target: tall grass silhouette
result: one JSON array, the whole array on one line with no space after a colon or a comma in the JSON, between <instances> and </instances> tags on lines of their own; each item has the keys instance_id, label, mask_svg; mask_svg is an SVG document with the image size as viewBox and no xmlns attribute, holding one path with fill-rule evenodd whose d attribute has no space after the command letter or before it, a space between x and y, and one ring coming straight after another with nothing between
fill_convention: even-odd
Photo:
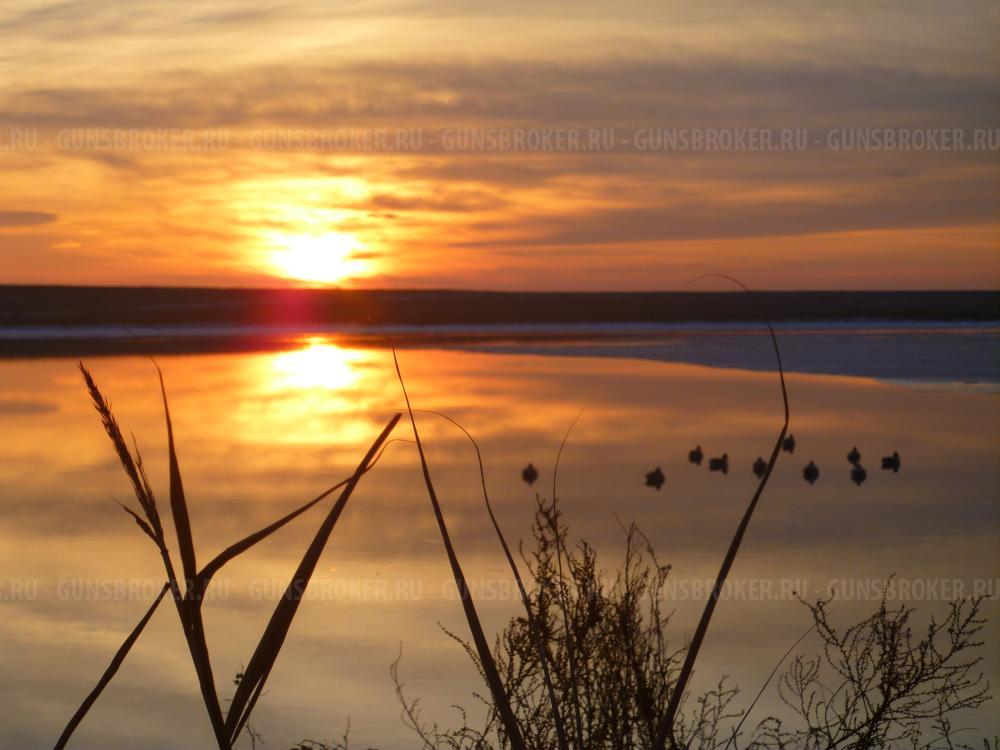
<instances>
[{"instance_id":1,"label":"tall grass silhouette","mask_svg":"<svg viewBox=\"0 0 1000 750\"><path fill-rule=\"evenodd\" d=\"M63 748L119 668L168 591L174 602L199 684L205 709L219 750L231 748L248 720L278 657L320 556L343 510L361 479L381 457L389 437L402 415L395 414L375 439L353 473L309 502L266 527L230 545L202 568L198 569L193 536L174 438L163 374L157 365L167 431L170 509L174 522L183 579L178 576L163 527L157 502L144 468L138 447L129 448L109 402L101 392L91 374L81 363L79 367L94 406L123 468L130 479L140 510L122 506L155 545L162 559L167 580L162 592L124 642L97 684L71 719L55 745L56 750ZM245 552L339 489L340 494L316 532L248 663L228 710L224 715L215 682L202 616L202 605L211 579L224 565Z\"/></svg>"},{"instance_id":2,"label":"tall grass silhouette","mask_svg":"<svg viewBox=\"0 0 1000 750\"><path fill-rule=\"evenodd\" d=\"M469 431L457 421L446 414L431 410L413 410L418 413L429 413L445 419L457 428L468 438L475 450L484 502L490 520L516 584L539 662L559 750L569 750L569 743L555 687L553 681L547 647L541 628L536 618L530 596L522 575L492 507L488 491L482 454L478 443Z\"/></svg>"},{"instance_id":3,"label":"tall grass silhouette","mask_svg":"<svg viewBox=\"0 0 1000 750\"><path fill-rule=\"evenodd\" d=\"M717 603L757 506L769 481L778 458L789 426L790 416L788 396L780 350L775 332L768 315L761 313L762 318L767 327L775 354L783 405L783 422L764 473L759 480L757 488L737 528L723 561L684 660L678 680L669 701L666 712L658 724L652 750L664 750L668 742L672 750L677 750L678 744L675 735L676 718L680 703L684 696L702 645L712 619ZM730 281L744 290L751 299L755 299L750 289L737 279L723 274L709 274L694 280L713 277Z\"/></svg>"},{"instance_id":4,"label":"tall grass silhouette","mask_svg":"<svg viewBox=\"0 0 1000 750\"><path fill-rule=\"evenodd\" d=\"M425 453L394 346L392 352L397 375L405 400L420 460L423 477L463 608L469 626L484 675L503 724L509 744L513 750L526 750L522 733L494 660L473 601L472 595L455 551L433 483Z\"/></svg>"}]
</instances>

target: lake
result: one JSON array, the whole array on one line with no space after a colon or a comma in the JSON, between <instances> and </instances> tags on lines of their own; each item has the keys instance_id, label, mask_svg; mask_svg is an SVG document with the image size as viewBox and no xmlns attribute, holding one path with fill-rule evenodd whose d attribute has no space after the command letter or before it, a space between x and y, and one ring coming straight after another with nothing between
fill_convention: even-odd
<instances>
[{"instance_id":1,"label":"lake","mask_svg":"<svg viewBox=\"0 0 1000 750\"><path fill-rule=\"evenodd\" d=\"M792 590L812 599L835 585L842 593L830 611L844 624L877 608L870 586L894 574L902 601L918 608L918 621L945 610L949 599L981 589L996 600L1000 570L998 343L1000 330L991 325L854 325L782 328L796 452L782 454L732 573L732 592L720 604L697 665L696 688L727 674L744 689L737 705L746 705L781 656L811 622ZM555 454L568 427L583 409L561 459L558 492L573 539L588 539L607 570L619 564L624 538L619 522L637 521L672 570L670 637L679 643L693 631L702 605L698 587L711 580L756 484L750 464L769 453L781 425L781 400L768 339L753 327L605 331L602 336L494 337L443 343L430 337L400 350L400 361L415 408L446 412L480 441L491 497L509 539L529 541L535 494L551 495ZM0 700L3 747L49 747L164 580L157 550L114 501L136 504L71 358L0 359L0 640L4 645ZM341 736L349 721L353 746L400 750L418 745L402 725L388 669L402 648L401 677L431 719L454 723L453 703L475 707L472 691L483 689L467 656L441 629L468 634L411 443L396 442L359 486L336 528L252 722L271 748ZM157 356L165 377L199 559L203 560L347 476L403 400L387 349L333 334L294 336L269 350ZM212 740L175 612L163 605L74 738L72 747L210 748ZM479 587L480 611L491 634L520 611L508 570L484 509L474 451L460 431L434 415L417 414L433 477L466 574ZM231 678L245 665L276 602L322 517L318 507L231 564L218 576L204 615L218 683L231 696ZM93 357L86 360L126 432L133 431L162 504L167 503L165 432L155 370L146 357ZM1000 683L998 607L990 601L984 668L994 685ZM995 700L969 719L984 731L1000 731ZM854 485L846 454L857 445L868 480ZM781 709L773 684L752 717ZM667 478L660 491L644 486L644 475L659 465ZM903 459L899 473L880 469L880 458L897 450ZM729 474L708 472L706 458L726 453ZM815 485L804 482L801 469L811 460L821 469ZM521 469L531 461L541 474L533 486L522 481ZM691 466L686 453L701 444L706 464ZM819 641L812 635L797 650L809 654ZM405 420L394 436L413 437Z\"/></svg>"}]
</instances>

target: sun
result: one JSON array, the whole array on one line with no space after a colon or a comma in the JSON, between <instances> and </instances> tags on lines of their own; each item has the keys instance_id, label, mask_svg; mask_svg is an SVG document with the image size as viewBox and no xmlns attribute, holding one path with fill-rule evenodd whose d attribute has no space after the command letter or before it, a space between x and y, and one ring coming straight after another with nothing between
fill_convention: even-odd
<instances>
[{"instance_id":1,"label":"sun","mask_svg":"<svg viewBox=\"0 0 1000 750\"><path fill-rule=\"evenodd\" d=\"M284 277L317 284L334 284L365 273L369 264L357 255L361 244L350 234L334 232L314 235L286 235L276 239L277 248L271 254L271 262Z\"/></svg>"}]
</instances>

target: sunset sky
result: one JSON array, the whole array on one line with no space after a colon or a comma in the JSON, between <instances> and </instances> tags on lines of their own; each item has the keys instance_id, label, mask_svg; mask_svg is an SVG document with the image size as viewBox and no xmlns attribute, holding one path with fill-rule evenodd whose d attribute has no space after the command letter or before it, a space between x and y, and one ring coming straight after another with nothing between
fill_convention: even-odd
<instances>
[{"instance_id":1,"label":"sunset sky","mask_svg":"<svg viewBox=\"0 0 1000 750\"><path fill-rule=\"evenodd\" d=\"M1000 43L1000 6L993 0L958 2L616 2L357 1L264 3L253 0L204 3L6 0L0 7L0 283L136 284L245 286L326 283L350 286L509 289L679 289L701 272L728 272L761 289L996 288L1000 283ZM807 129L807 148L790 151L643 151L638 146L644 131L666 129ZM831 129L935 129L990 130L992 148L973 150L873 151L830 148ZM450 149L458 129L534 129L614 130L613 147L599 151ZM420 149L264 148L275 134L299 131L360 129L420 132ZM207 130L226 142L226 148L103 148L73 140L100 130L191 129L199 147Z\"/></svg>"}]
</instances>

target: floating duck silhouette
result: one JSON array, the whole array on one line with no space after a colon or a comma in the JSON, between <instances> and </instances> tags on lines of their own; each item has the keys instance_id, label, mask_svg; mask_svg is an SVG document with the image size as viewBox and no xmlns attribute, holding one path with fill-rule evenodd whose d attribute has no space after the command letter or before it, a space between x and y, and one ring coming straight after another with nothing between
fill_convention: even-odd
<instances>
[{"instance_id":1,"label":"floating duck silhouette","mask_svg":"<svg viewBox=\"0 0 1000 750\"><path fill-rule=\"evenodd\" d=\"M788 453L793 454L795 449L796 444L794 435L788 435L784 440L782 446L783 450Z\"/></svg>"},{"instance_id":2,"label":"floating duck silhouette","mask_svg":"<svg viewBox=\"0 0 1000 750\"><path fill-rule=\"evenodd\" d=\"M867 471L859 463L855 463L851 470L850 475L851 480L858 486L859 486L865 482L867 478Z\"/></svg>"},{"instance_id":3,"label":"floating duck silhouette","mask_svg":"<svg viewBox=\"0 0 1000 750\"><path fill-rule=\"evenodd\" d=\"M665 482L665 476L660 467L658 465L653 471L649 472L645 475L645 482L646 486L654 488L659 491Z\"/></svg>"},{"instance_id":4,"label":"floating duck silhouette","mask_svg":"<svg viewBox=\"0 0 1000 750\"><path fill-rule=\"evenodd\" d=\"M752 470L754 474L757 478L762 478L766 472L767 468L767 464L762 457L758 457L752 466Z\"/></svg>"},{"instance_id":5,"label":"floating duck silhouette","mask_svg":"<svg viewBox=\"0 0 1000 750\"><path fill-rule=\"evenodd\" d=\"M899 473L901 462L898 452L894 452L892 456L884 457L882 459L882 469L887 470L891 470L895 473Z\"/></svg>"},{"instance_id":6,"label":"floating duck silhouette","mask_svg":"<svg viewBox=\"0 0 1000 750\"><path fill-rule=\"evenodd\" d=\"M858 465L861 459L861 455L856 446L854 446L851 451L847 455L847 459L850 463L854 465Z\"/></svg>"},{"instance_id":7,"label":"floating duck silhouette","mask_svg":"<svg viewBox=\"0 0 1000 750\"><path fill-rule=\"evenodd\" d=\"M539 475L537 470L530 462L522 471L522 478L528 485L532 485L537 480Z\"/></svg>"},{"instance_id":8,"label":"floating duck silhouette","mask_svg":"<svg viewBox=\"0 0 1000 750\"><path fill-rule=\"evenodd\" d=\"M811 485L815 483L819 477L819 469L813 461L810 461L803 470L803 478Z\"/></svg>"},{"instance_id":9,"label":"floating duck silhouette","mask_svg":"<svg viewBox=\"0 0 1000 750\"><path fill-rule=\"evenodd\" d=\"M693 450L689 451L688 458L690 463L700 466L702 462L703 458L703 453L700 445Z\"/></svg>"},{"instance_id":10,"label":"floating duck silhouette","mask_svg":"<svg viewBox=\"0 0 1000 750\"><path fill-rule=\"evenodd\" d=\"M716 458L711 458L709 461L709 471L720 471L724 474L728 474L728 454L724 454L720 457Z\"/></svg>"}]
</instances>

